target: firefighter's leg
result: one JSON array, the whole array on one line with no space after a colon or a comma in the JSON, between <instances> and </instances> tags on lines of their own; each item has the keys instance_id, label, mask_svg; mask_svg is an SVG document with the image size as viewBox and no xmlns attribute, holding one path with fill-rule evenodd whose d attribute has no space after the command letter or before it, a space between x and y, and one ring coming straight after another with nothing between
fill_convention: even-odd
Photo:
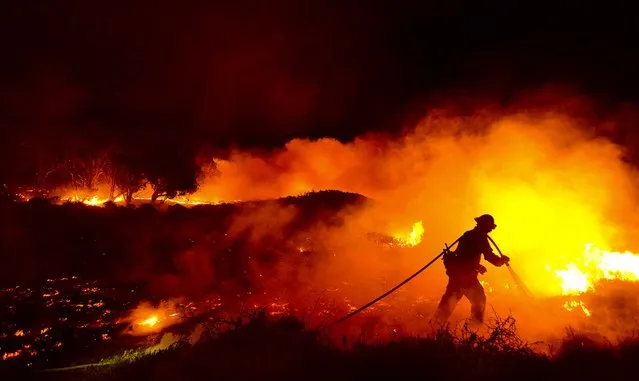
<instances>
[{"instance_id":1,"label":"firefighter's leg","mask_svg":"<svg viewBox=\"0 0 639 381\"><path fill-rule=\"evenodd\" d=\"M484 319L485 310L486 304L486 296L483 288L479 282L476 278L464 291L466 296L469 300L471 304L471 315L474 320L479 323L483 323Z\"/></svg>"},{"instance_id":2,"label":"firefighter's leg","mask_svg":"<svg viewBox=\"0 0 639 381\"><path fill-rule=\"evenodd\" d=\"M441 299L437 308L435 316L435 321L442 324L446 322L449 318L453 311L455 307L463 295L461 288L458 282L450 278L444 294Z\"/></svg>"}]
</instances>

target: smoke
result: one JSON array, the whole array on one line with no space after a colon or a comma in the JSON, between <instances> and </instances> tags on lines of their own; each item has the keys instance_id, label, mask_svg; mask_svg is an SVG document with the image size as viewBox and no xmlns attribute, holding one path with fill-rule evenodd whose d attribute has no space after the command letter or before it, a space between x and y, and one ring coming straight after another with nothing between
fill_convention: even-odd
<instances>
[{"instance_id":1,"label":"smoke","mask_svg":"<svg viewBox=\"0 0 639 381\"><path fill-rule=\"evenodd\" d=\"M624 148L597 134L601 122L583 119L565 111L540 111L493 112L489 110L469 116L456 117L444 112L433 112L399 138L376 135L362 136L347 144L328 138L316 140L296 139L269 155L235 151L225 160L219 161L219 173L203 180L197 197L204 199L263 199L303 193L313 190L334 189L361 194L376 201L364 208L342 211L345 224L338 227L314 226L304 232L314 240L328 243L332 254L317 261L311 273L305 273L301 288L324 290L339 288L354 307L365 303L411 274L474 224L472 218L483 213L493 213L499 226L492 235L529 288L540 298L551 298L562 294L561 282L555 273L573 263L583 263L586 243L606 250L638 250L635 233L638 221L635 213L637 196L636 170L627 163ZM539 301L528 301L520 297L505 268L491 268L482 279L489 290L489 302L502 316L512 312L521 319L520 326L531 338L561 333L565 325L583 321L578 311L569 315L560 305L558 311ZM432 308L443 291L445 280L442 265L438 263L396 296L388 297L393 309L384 316L388 319L407 322L415 311L415 300L426 300ZM366 239L367 232L383 232L389 235L409 231L414 221L424 221L425 233L421 244L411 249L383 249ZM287 221L287 212L268 212L272 235L275 220ZM467 305L462 301L457 310L457 317L464 316ZM259 215L247 218L258 225ZM397 315L396 308L410 312Z\"/></svg>"}]
</instances>

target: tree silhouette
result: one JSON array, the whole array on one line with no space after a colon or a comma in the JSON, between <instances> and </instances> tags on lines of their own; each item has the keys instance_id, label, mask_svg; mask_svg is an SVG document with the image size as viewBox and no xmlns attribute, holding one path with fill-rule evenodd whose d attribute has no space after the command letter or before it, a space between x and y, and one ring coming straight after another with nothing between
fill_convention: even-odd
<instances>
[{"instance_id":1,"label":"tree silhouette","mask_svg":"<svg viewBox=\"0 0 639 381\"><path fill-rule=\"evenodd\" d=\"M112 200L122 195L127 205L131 204L134 194L140 190L145 186L147 181L144 174L139 158L118 152L112 153L112 161L109 175L111 183L110 197Z\"/></svg>"},{"instance_id":2,"label":"tree silhouette","mask_svg":"<svg viewBox=\"0 0 639 381\"><path fill-rule=\"evenodd\" d=\"M152 198L152 202L156 202L159 198L170 199L195 192L198 188L198 180L202 171L200 166L197 162L193 151L179 147L169 147L165 145L151 150L146 158L144 167L146 176L153 190Z\"/></svg>"}]
</instances>

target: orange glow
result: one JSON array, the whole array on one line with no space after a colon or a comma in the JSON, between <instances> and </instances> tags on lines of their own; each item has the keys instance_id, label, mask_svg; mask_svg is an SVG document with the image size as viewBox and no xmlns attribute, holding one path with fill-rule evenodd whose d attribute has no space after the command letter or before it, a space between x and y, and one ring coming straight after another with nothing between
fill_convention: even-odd
<instances>
[{"instance_id":1,"label":"orange glow","mask_svg":"<svg viewBox=\"0 0 639 381\"><path fill-rule=\"evenodd\" d=\"M599 127L558 113L495 115L488 112L479 112L471 117L443 116L433 112L399 138L364 136L347 143L328 138L316 140L296 139L268 154L234 150L224 160L217 160L217 173L205 173L197 193L168 202L191 205L275 198L331 189L357 193L375 201L374 205L356 210L343 211L345 226L331 230L325 226L309 228L310 241L319 241L338 247L302 278L305 288L336 289L334 299L356 307L367 302L416 270L466 230L474 227L473 217L486 213L494 215L498 228L491 234L533 294L541 298L580 295L597 289L597 282L606 279L617 279L627 282L639 281L639 256L625 250L639 251L638 177L635 169L625 162L623 148L591 133ZM292 210L275 205L263 213L251 211L233 218L231 231L258 225L251 239L273 234L291 218ZM445 286L446 276L438 262L424 275L402 290L402 297L387 303L398 308L419 298L437 300ZM490 299L506 314L513 307L526 308L530 302L522 299L509 299L497 294L516 295L506 269L487 266L489 272L480 278L490 294ZM159 331L179 320L173 305L155 308L141 305L132 312L133 332L141 334ZM62 200L78 200L90 205L100 205L109 199L108 187L98 187L98 191L57 190ZM370 232L382 232L396 240L405 250L379 249L357 239ZM541 316L536 313L522 324L537 327L545 324L563 329L564 323L556 316ZM581 310L584 316L597 315L596 306L578 300L564 305L564 309ZM151 192L148 187L133 196L136 201L150 201ZM405 308L402 316L392 316L403 321L414 315L414 310ZM286 274L290 270L285 263L280 270Z\"/></svg>"}]
</instances>

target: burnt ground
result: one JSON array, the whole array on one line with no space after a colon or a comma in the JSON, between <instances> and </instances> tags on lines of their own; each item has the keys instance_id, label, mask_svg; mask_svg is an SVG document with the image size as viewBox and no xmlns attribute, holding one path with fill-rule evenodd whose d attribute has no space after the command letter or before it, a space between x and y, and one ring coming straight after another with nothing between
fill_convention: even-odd
<instances>
[{"instance_id":1,"label":"burnt ground","mask_svg":"<svg viewBox=\"0 0 639 381\"><path fill-rule=\"evenodd\" d=\"M569 334L551 358L539 355L517 337L514 327L501 321L484 337L442 331L429 338L390 337L381 343L334 342L324 332L305 329L301 320L267 312L239 321L219 308L241 302L243 293L257 291L261 286L247 269L256 267L248 261L258 261L265 271L295 251L294 266L313 266L314 257L326 254L325 242L308 242L304 229L318 223L336 227L344 222L338 211L370 202L358 195L335 192L320 192L301 197L271 201L185 208L181 206L89 207L79 204L54 205L42 199L25 203L1 202L0 239L2 261L0 285L0 354L18 354L0 362L1 379L107 380L244 379L263 377L270 379L328 379L415 378L472 380L497 379L630 379L638 372L639 341L629 339L618 345L601 344L578 334ZM158 300L171 295L171 291L196 292L219 294L213 305L196 305L206 313L155 335L137 336L122 335L131 326L120 319L141 300ZM237 216L266 212L269 217L274 205L294 207L299 212L276 226L278 234L261 236L257 255L252 226L237 227ZM200 275L180 268L180 253L192 251L204 252L211 264L210 282L170 283L186 289L148 287L156 282ZM57 372L42 372L46 369L101 362L102 366ZM373 235L381 245L390 242L388 237ZM166 350L154 352L158 345ZM199 261L195 267L207 267Z\"/></svg>"},{"instance_id":2,"label":"burnt ground","mask_svg":"<svg viewBox=\"0 0 639 381\"><path fill-rule=\"evenodd\" d=\"M180 253L190 249L208 250L213 260L221 260L224 252L231 252L234 259L246 254L253 229L259 224L272 223L271 230L277 230L277 235L263 237L261 252L275 251L284 243L294 245L304 238L300 233L310 226L320 223L329 226L338 226L343 223L343 217L336 212L348 207L356 207L370 201L360 195L340 192L324 191L300 197L289 197L275 200L216 205L201 205L188 208L180 205L143 205L126 207L109 204L104 207L92 207L77 203L53 204L43 199L33 199L25 203L17 202L7 199L0 203L0 259L4 265L0 267L0 287L26 286L39 283L47 279L74 275L95 280L105 280L111 283L120 282L128 284L149 281L144 275L176 272L174 258ZM259 214L261 219L244 224L230 232L237 220L237 216ZM291 208L295 212L283 222L272 221L278 216L271 214L276 210ZM233 275L231 270L220 266L220 273L215 274L218 280ZM264 261L277 259L272 252L263 254Z\"/></svg>"},{"instance_id":3,"label":"burnt ground","mask_svg":"<svg viewBox=\"0 0 639 381\"><path fill-rule=\"evenodd\" d=\"M155 303L178 296L187 296L188 300L178 305L181 315L245 310L247 304L279 304L278 296L270 290L268 299L259 297L261 290L282 288L293 289L300 281L293 273L289 279L276 273L277 265L283 261L296 268L311 268L318 259L327 253L324 243L314 241L305 233L309 227L318 225L337 227L344 223L339 211L362 206L370 201L360 195L329 191L312 193L302 197L288 197L277 200L185 207L178 205L148 205L91 207L80 203L57 204L43 198L21 203L7 197L0 202L0 358L30 368L44 368L92 360L113 354L122 349L147 344L144 338L122 335L131 325L122 319L141 301ZM389 237L375 235L386 243L393 242ZM257 231L259 226L267 226L266 231Z\"/></svg>"}]
</instances>

